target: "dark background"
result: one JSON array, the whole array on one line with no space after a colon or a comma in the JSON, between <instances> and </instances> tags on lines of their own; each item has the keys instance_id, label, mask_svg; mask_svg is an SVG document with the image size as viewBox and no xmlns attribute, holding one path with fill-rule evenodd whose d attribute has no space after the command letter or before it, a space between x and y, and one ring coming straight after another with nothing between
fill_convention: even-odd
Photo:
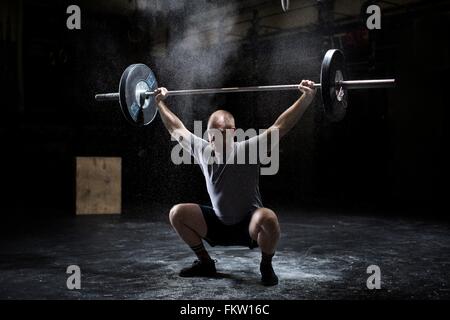
<instances>
[{"instance_id":1,"label":"dark background","mask_svg":"<svg viewBox=\"0 0 450 320\"><path fill-rule=\"evenodd\" d=\"M194 166L174 166L169 157L173 145L159 118L146 128L131 127L122 116L118 103L95 103L94 93L116 91L121 73L131 63L144 62L155 71L160 84L172 89L203 87L296 83L305 77L318 82L320 66L324 53L331 48L341 48L346 55L350 77L355 79L395 77L399 83L395 89L351 92L349 113L341 123L329 123L323 116L320 97L293 131L281 144L281 166L278 175L261 178L261 189L265 205L275 208L292 207L326 207L337 210L375 211L384 214L424 215L447 219L448 135L449 53L449 1L412 1L383 7L382 29L369 32L365 26L364 2L359 16L336 16L334 1L309 2L319 11L318 22L305 26L280 30L267 28L259 19L265 6L279 6L279 1L177 1L159 1L157 10L115 10L109 1L2 1L0 33L1 182L3 199L0 204L2 218L14 218L74 215L75 191L75 156L120 156L123 160L123 214L163 215L171 205L182 202L209 202L200 169ZM233 112L240 128L266 128L297 98L295 93L250 93L207 97L176 97L168 102L191 130L194 120L206 120L211 112L220 107ZM219 9L226 4L233 5L234 14L249 18L247 32L233 41L220 41L207 46L183 45L187 27L202 30L227 15ZM79 4L82 15L82 30L66 29L66 7L71 4ZM219 8L218 14L193 27L189 19L199 11ZM163 54L155 54L153 48L162 44L165 49ZM133 7L136 2L124 0L121 5ZM285 18L279 7L279 19ZM147 1L148 9L154 1Z\"/></svg>"}]
</instances>

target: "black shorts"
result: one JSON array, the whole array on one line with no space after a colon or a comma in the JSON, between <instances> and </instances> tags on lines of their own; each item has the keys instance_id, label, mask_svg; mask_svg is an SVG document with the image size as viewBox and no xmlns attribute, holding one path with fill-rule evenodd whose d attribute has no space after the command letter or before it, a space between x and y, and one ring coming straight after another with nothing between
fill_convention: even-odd
<instances>
[{"instance_id":1,"label":"black shorts","mask_svg":"<svg viewBox=\"0 0 450 320\"><path fill-rule=\"evenodd\" d=\"M204 239L212 246L243 246L248 247L251 249L258 247L257 242L252 239L249 233L249 226L252 215L249 213L248 217L239 223L234 225L226 225L217 217L213 208L208 206L200 206L207 225L207 234Z\"/></svg>"}]
</instances>

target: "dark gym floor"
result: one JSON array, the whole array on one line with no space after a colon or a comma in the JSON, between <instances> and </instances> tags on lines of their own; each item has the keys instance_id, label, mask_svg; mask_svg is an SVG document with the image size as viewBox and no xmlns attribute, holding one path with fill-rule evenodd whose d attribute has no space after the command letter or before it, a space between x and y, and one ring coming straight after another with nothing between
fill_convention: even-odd
<instances>
[{"instance_id":1,"label":"dark gym floor","mask_svg":"<svg viewBox=\"0 0 450 320\"><path fill-rule=\"evenodd\" d=\"M222 275L221 279L182 279L177 276L178 269L192 262L194 258L189 249L182 244L166 222L116 216L76 217L54 220L49 224L43 221L32 228L24 227L18 232L2 233L0 251L0 299L450 299L450 293L450 229L448 225L437 222L424 222L417 219L382 218L311 211L296 212L291 210L280 213L283 234L274 266L280 278L280 285L270 288L262 287L259 283L258 263L260 254L258 250L251 251L244 248L213 248L211 252ZM69 291L66 287L66 267L74 264L80 266L82 290ZM382 290L368 290L366 286L366 268L374 264L381 268Z\"/></svg>"}]
</instances>

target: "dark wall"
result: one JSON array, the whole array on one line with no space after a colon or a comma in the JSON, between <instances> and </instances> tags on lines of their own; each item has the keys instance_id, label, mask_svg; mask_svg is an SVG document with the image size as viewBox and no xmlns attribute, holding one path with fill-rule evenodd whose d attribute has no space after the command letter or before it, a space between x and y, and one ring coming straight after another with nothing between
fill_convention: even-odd
<instances>
[{"instance_id":1,"label":"dark wall","mask_svg":"<svg viewBox=\"0 0 450 320\"><path fill-rule=\"evenodd\" d=\"M323 118L320 97L294 130L281 144L281 167L278 176L262 177L261 187L265 203L270 206L325 206L349 208L417 208L440 215L439 206L444 204L448 157L446 151L448 144L448 101L449 45L448 2L434 8L424 4L395 11L384 19L382 31L366 32L363 22L315 28L310 32L293 32L266 37L257 37L251 34L240 42L215 46L201 51L180 49L176 43L186 21L187 8L179 7L150 16L113 14L94 6L82 7L82 30L70 31L65 28L67 1L23 1L23 8L12 9L23 21L22 50L15 39L2 39L2 63L2 98L2 172L5 199L0 206L18 216L42 214L72 215L74 210L74 160L76 156L119 156L123 158L123 207L126 214L151 212L153 206L165 207L178 202L208 202L200 170L194 166L174 166L170 160L170 152L173 145L159 120L144 128L132 128L123 118L117 103L95 103L94 93L116 90L121 73L131 63L144 62L154 69L160 83L170 88L226 86L299 82L303 77L319 81L320 62L327 48L341 47L346 54L350 76L357 78L379 78L395 76L398 80L397 89L351 92L348 116L341 123L330 123ZM252 93L210 97L182 97L169 100L171 106L191 130L194 120L206 120L215 107L225 108L234 113L240 128L266 128L297 98L295 93ZM163 37L170 39L165 57L151 56L149 48ZM339 39L332 36L337 33L346 35Z\"/></svg>"}]
</instances>

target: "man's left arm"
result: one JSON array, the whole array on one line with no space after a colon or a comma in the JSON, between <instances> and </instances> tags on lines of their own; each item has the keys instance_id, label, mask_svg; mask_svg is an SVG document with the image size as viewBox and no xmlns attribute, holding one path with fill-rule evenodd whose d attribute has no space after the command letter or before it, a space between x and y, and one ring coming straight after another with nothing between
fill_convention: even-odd
<instances>
[{"instance_id":1,"label":"man's left arm","mask_svg":"<svg viewBox=\"0 0 450 320\"><path fill-rule=\"evenodd\" d=\"M269 135L269 140L273 130L278 130L279 134L279 138L281 138L287 134L297 123L302 117L305 112L311 104L314 98L316 93L316 89L314 87L314 82L308 80L304 80L299 84L299 89L303 94L291 107L281 114L275 122L265 133Z\"/></svg>"},{"instance_id":2,"label":"man's left arm","mask_svg":"<svg viewBox=\"0 0 450 320\"><path fill-rule=\"evenodd\" d=\"M247 141L246 145L250 148L250 146L265 146L272 151L278 144L280 139L288 133L297 123L311 104L316 94L316 90L314 87L314 82L306 80L304 80L299 84L299 89L303 94L291 107L282 113L272 126L259 135L252 138Z\"/></svg>"}]
</instances>

